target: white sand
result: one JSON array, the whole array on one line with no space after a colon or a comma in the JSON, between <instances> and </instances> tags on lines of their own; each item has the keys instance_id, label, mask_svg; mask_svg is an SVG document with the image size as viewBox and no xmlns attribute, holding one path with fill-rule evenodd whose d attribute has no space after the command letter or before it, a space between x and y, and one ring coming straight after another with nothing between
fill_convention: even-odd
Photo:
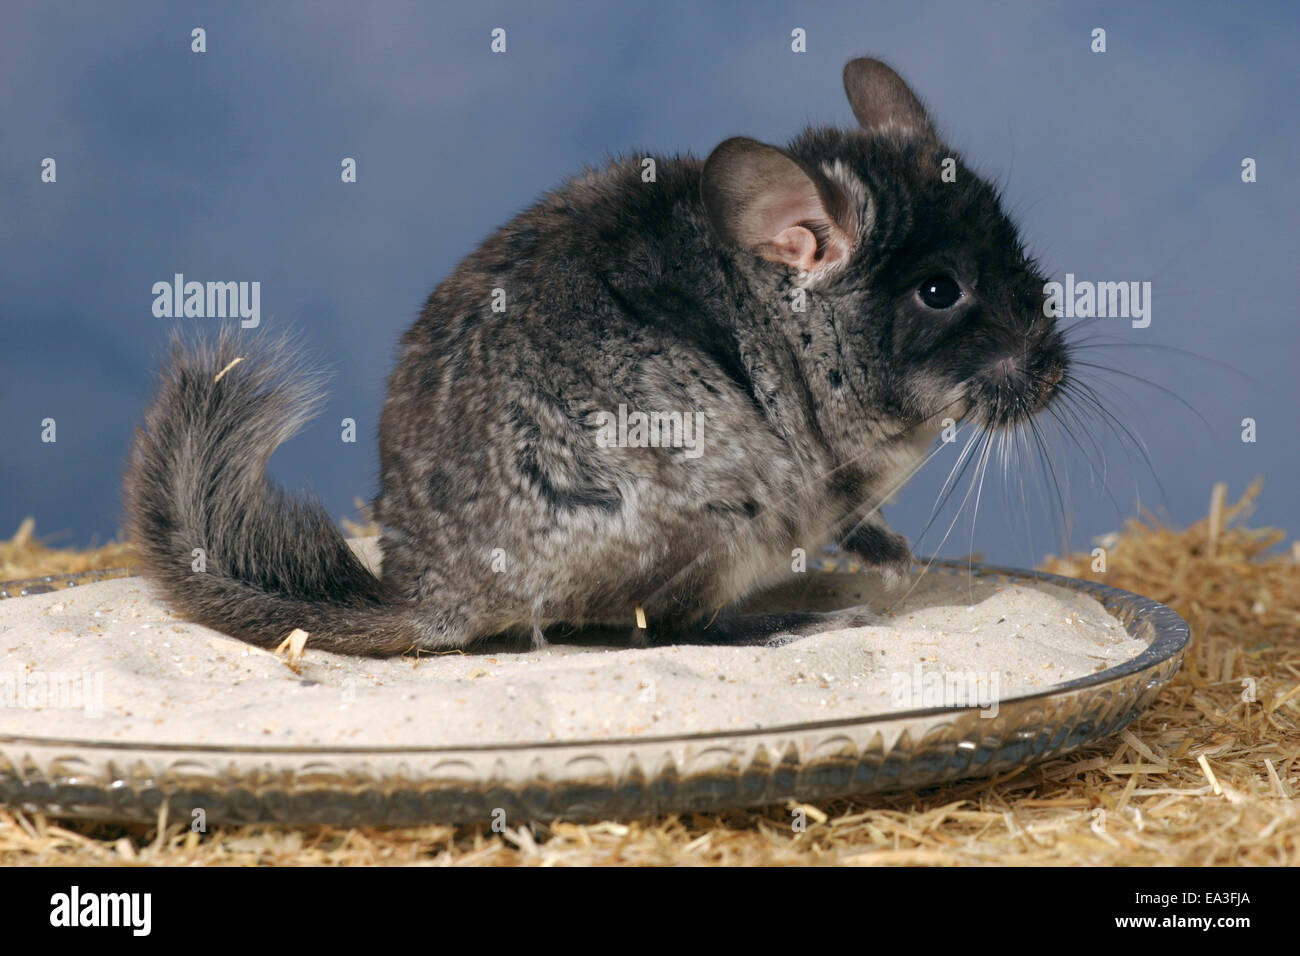
<instances>
[{"instance_id":1,"label":"white sand","mask_svg":"<svg viewBox=\"0 0 1300 956\"><path fill-rule=\"evenodd\" d=\"M827 631L777 647L678 646L632 649L556 645L526 653L507 650L391 660L356 659L308 649L295 674L281 658L173 616L141 578L126 578L0 602L0 734L178 744L268 745L430 746L600 738L756 728L945 704L983 707L1113 666L1146 649L1093 599L1055 588L993 585L934 572L879 626ZM902 594L882 595L870 575L799 575L805 606L864 603L883 609ZM63 682L64 700L41 692Z\"/></svg>"}]
</instances>

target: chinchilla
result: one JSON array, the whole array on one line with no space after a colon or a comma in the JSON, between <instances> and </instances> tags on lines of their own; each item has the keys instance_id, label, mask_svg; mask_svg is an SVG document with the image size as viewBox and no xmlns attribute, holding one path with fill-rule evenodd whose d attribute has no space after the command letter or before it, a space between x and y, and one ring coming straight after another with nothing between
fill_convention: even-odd
<instances>
[{"instance_id":1,"label":"chinchilla","mask_svg":"<svg viewBox=\"0 0 1300 956\"><path fill-rule=\"evenodd\" d=\"M1014 427L1052 402L1066 381L1069 349L1043 305L1044 281L992 187L943 144L920 102L896 73L877 59L857 59L845 66L844 83L856 128L809 128L782 149L739 136L720 143L705 160L673 155L623 158L582 173L516 217L476 249L433 292L405 336L382 412L376 517L382 526L382 577L363 567L321 504L284 493L264 473L270 453L308 420L321 392L290 344L230 332L198 345L177 341L157 396L135 438L125 483L128 527L146 573L187 617L258 645L275 646L295 627L309 631L309 647L368 656L464 646L489 636L532 636L583 627L626 628L635 642L672 641L710 624L718 611L791 573L791 553L833 541L871 566L900 572L912 562L909 543L885 525L878 507L918 469L947 418L994 430ZM203 549L207 569L193 570L193 550Z\"/></svg>"}]
</instances>

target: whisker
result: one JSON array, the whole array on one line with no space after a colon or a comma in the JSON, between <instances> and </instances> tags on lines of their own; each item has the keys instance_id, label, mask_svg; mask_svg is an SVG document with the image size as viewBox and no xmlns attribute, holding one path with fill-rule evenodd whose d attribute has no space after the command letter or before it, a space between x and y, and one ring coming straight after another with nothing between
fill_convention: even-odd
<instances>
[{"instance_id":1,"label":"whisker","mask_svg":"<svg viewBox=\"0 0 1300 956\"><path fill-rule=\"evenodd\" d=\"M1089 440L1097 457L1101 462L1103 470L1100 481L1100 486L1110 501L1115 510L1117 518L1122 521L1124 516L1119 504L1110 488L1108 481L1109 472L1104 452L1087 426L1073 407L1067 404L1060 404L1059 408L1048 405L1047 411L1057 422L1061 429L1078 449L1088 465L1093 488L1097 487L1097 474L1088 451L1079 440L1075 433L1079 431ZM1072 422L1068 424L1061 416L1067 412Z\"/></svg>"},{"instance_id":2,"label":"whisker","mask_svg":"<svg viewBox=\"0 0 1300 956\"><path fill-rule=\"evenodd\" d=\"M1088 384L1075 380L1062 383L1063 387L1068 386L1067 390L1071 390L1082 400L1102 416L1101 420L1107 422L1110 427L1116 428L1125 435L1141 455L1156 484L1167 507L1168 497L1163 485L1156 471L1145 442L1138 436L1106 406L1102 400Z\"/></svg>"},{"instance_id":3,"label":"whisker","mask_svg":"<svg viewBox=\"0 0 1300 956\"><path fill-rule=\"evenodd\" d=\"M987 455L982 459L978 474L978 483L971 521L971 532L968 553L968 573L969 603L974 604L973 593L974 540L976 525L984 480L987 469Z\"/></svg>"},{"instance_id":4,"label":"whisker","mask_svg":"<svg viewBox=\"0 0 1300 956\"><path fill-rule=\"evenodd\" d=\"M968 453L985 433L984 429L976 427L944 484L928 519L925 525L914 540L914 546L919 546L937 518L945 507L953 492L959 484L973 458Z\"/></svg>"},{"instance_id":5,"label":"whisker","mask_svg":"<svg viewBox=\"0 0 1300 956\"><path fill-rule=\"evenodd\" d=\"M1074 364L1113 374L1119 375L1156 389L1176 400L1194 414L1205 426L1208 432L1212 431L1210 424L1203 414L1193 406L1182 396L1175 391L1136 374L1096 363L1086 362L1076 360Z\"/></svg>"},{"instance_id":6,"label":"whisker","mask_svg":"<svg viewBox=\"0 0 1300 956\"><path fill-rule=\"evenodd\" d=\"M1244 381L1263 388L1264 384L1257 378L1229 363L1181 347L1168 345L1161 343L1139 343L1122 341L1108 341L1097 339L1070 343L1069 348L1072 353L1092 349L1145 350L1173 352L1185 357L1193 358L1211 365L1216 366L1239 377Z\"/></svg>"},{"instance_id":7,"label":"whisker","mask_svg":"<svg viewBox=\"0 0 1300 956\"><path fill-rule=\"evenodd\" d=\"M907 592L890 606L890 610L897 607L906 600L929 571L946 541L956 524L975 486L975 481L973 476L971 483L953 519L935 551L932 555ZM989 432L985 430L979 458L983 460L990 443Z\"/></svg>"},{"instance_id":8,"label":"whisker","mask_svg":"<svg viewBox=\"0 0 1300 956\"><path fill-rule=\"evenodd\" d=\"M1051 477L1062 518L1064 537L1063 546L1067 554L1069 549L1069 526L1066 506L1057 474L1050 455L1047 451L1035 420L1030 418L1025 420L1035 443Z\"/></svg>"},{"instance_id":9,"label":"whisker","mask_svg":"<svg viewBox=\"0 0 1300 956\"><path fill-rule=\"evenodd\" d=\"M876 452L876 448L869 448L835 466L802 487L781 497L749 518L729 536L702 550L644 599L644 603L650 603L680 581L682 577L694 569L707 556L724 546L731 546L737 537L755 521L794 500L799 496L810 492L815 484L858 462L863 458ZM906 475L875 500L864 505L868 509L853 527L857 528L943 449L940 444ZM958 397L935 414L940 415L964 399Z\"/></svg>"},{"instance_id":10,"label":"whisker","mask_svg":"<svg viewBox=\"0 0 1300 956\"><path fill-rule=\"evenodd\" d=\"M856 522L846 530L840 533L841 540L846 539L859 529L893 494L899 490L917 474L928 463L943 450L944 445L939 445L933 450L916 466L890 489L880 496ZM850 516L859 509L850 510Z\"/></svg>"},{"instance_id":11,"label":"whisker","mask_svg":"<svg viewBox=\"0 0 1300 956\"><path fill-rule=\"evenodd\" d=\"M1029 516L1029 512L1025 482L1025 467L1022 462L1021 455L1021 446L1023 445L1024 454L1023 461L1032 460L1027 443L1026 430L1023 421L1016 424L1015 435L1021 440L1016 444L1017 460L1020 466L1017 470L1022 502L1022 512L1032 554L1036 553L1034 549L1032 525Z\"/></svg>"}]
</instances>

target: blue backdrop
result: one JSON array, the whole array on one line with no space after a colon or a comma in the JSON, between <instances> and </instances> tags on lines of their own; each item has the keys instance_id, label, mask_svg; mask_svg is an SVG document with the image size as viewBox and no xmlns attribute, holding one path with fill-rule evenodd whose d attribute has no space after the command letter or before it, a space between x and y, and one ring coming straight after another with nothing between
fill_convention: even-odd
<instances>
[{"instance_id":1,"label":"blue backdrop","mask_svg":"<svg viewBox=\"0 0 1300 956\"><path fill-rule=\"evenodd\" d=\"M123 459L171 326L224 320L155 318L151 286L181 272L194 279L260 281L263 330L293 326L336 372L326 413L273 457L272 474L291 487L314 490L339 517L375 490L375 428L397 341L431 289L486 235L561 179L615 151L707 151L734 133L782 143L807 122L851 123L839 76L845 60L866 53L890 60L929 104L944 133L982 171L1000 180L1032 246L1052 276L1152 282L1152 325L1140 330L1120 318L1099 322L1099 334L1119 346L1090 356L1178 393L1205 421L1173 395L1124 376L1090 376L1125 425L1145 441L1164 496L1138 453L1098 430L1098 448L1052 436L1053 461L1081 547L1143 506L1181 523L1203 515L1214 480L1228 480L1235 494L1256 473L1268 478L1258 518L1297 527L1297 269L1297 6L1288 4L842 3L261 3L10 3L0 13L0 536L30 513L53 544L81 545L117 534ZM973 535L967 511L943 550L1029 564L1058 546L1056 497L1035 490L1039 467L987 478ZM887 512L898 531L919 533L959 445L944 451ZM358 160L358 182L340 182L342 158ZM358 422L358 442L341 443L339 421ZM807 53L791 52L792 29L806 30ZM1242 183L1244 157L1256 159L1258 182ZM506 53L489 49L494 27L506 29ZM191 52L193 28L206 30L206 53ZM57 182L41 182L44 158L56 159ZM1090 51L1095 27L1106 29L1106 53ZM1256 420L1257 442L1241 441L1243 418ZM42 422L56 420L57 442L42 442ZM936 545L949 517L920 546Z\"/></svg>"}]
</instances>

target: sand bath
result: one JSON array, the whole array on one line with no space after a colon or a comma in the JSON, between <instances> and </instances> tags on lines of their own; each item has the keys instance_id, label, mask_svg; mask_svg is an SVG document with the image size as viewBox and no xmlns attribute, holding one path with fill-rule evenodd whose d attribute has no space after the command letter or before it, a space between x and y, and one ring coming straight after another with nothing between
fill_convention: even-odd
<instances>
[{"instance_id":1,"label":"sand bath","mask_svg":"<svg viewBox=\"0 0 1300 956\"><path fill-rule=\"evenodd\" d=\"M935 571L889 616L882 612L903 595L883 590L873 576L809 573L756 605L822 609L865 603L876 609L874 626L830 630L777 646L681 645L635 649L558 644L526 653L503 646L477 652L378 660L345 657L310 649L296 664L175 616L142 578L125 578L0 602L0 734L129 742L248 746L445 746L669 735L760 728L934 706L976 706L991 712L999 702L1112 667L1146 649L1092 598L1047 585L1003 585Z\"/></svg>"}]
</instances>

